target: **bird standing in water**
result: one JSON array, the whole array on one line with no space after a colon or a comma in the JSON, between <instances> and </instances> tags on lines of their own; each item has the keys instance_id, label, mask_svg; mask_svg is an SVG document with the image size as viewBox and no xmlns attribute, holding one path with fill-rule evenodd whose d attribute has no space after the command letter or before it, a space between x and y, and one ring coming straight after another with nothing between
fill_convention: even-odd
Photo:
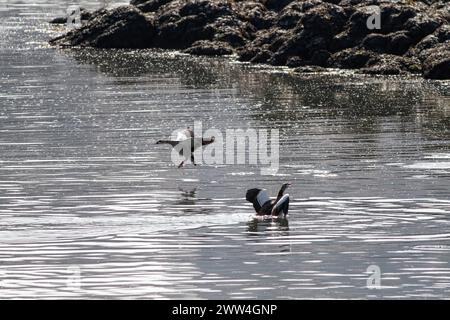
<instances>
[{"instance_id":1,"label":"bird standing in water","mask_svg":"<svg viewBox=\"0 0 450 320\"><path fill-rule=\"evenodd\" d=\"M176 150L180 155L184 157L184 160L178 166L178 168L182 167L187 159L190 158L192 163L196 165L194 157L194 151L203 145L207 145L213 143L216 138L213 136L209 138L195 138L193 130L188 127L188 128L178 133L177 140L160 140L155 143L158 144L168 144L172 146L172 148Z\"/></svg>"},{"instance_id":2,"label":"bird standing in water","mask_svg":"<svg viewBox=\"0 0 450 320\"><path fill-rule=\"evenodd\" d=\"M278 217L282 213L285 217L288 213L289 205L289 194L284 194L285 190L292 184L288 183L284 183L278 193L276 200L271 200L268 195L266 190L257 188L247 190L246 196L246 200L252 203L257 215L269 215Z\"/></svg>"}]
</instances>

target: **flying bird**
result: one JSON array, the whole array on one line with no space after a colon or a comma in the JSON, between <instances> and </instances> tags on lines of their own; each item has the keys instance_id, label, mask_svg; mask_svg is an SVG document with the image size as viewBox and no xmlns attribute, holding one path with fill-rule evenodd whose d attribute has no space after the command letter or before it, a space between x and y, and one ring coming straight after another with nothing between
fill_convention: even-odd
<instances>
[{"instance_id":1,"label":"flying bird","mask_svg":"<svg viewBox=\"0 0 450 320\"><path fill-rule=\"evenodd\" d=\"M178 168L182 167L187 159L190 158L192 163L196 166L194 155L194 151L203 145L207 145L213 143L216 138L213 136L209 138L198 138L194 137L194 131L188 127L188 128L178 132L176 140L160 140L155 143L158 144L168 144L180 154L184 159L178 166Z\"/></svg>"},{"instance_id":2,"label":"flying bird","mask_svg":"<svg viewBox=\"0 0 450 320\"><path fill-rule=\"evenodd\" d=\"M289 194L284 194L285 190L292 185L289 183L284 183L278 193L276 200L271 200L268 195L266 190L264 189L255 188L247 190L246 196L246 200L252 203L257 215L269 215L278 217L281 212L285 217L288 213L289 205Z\"/></svg>"}]
</instances>

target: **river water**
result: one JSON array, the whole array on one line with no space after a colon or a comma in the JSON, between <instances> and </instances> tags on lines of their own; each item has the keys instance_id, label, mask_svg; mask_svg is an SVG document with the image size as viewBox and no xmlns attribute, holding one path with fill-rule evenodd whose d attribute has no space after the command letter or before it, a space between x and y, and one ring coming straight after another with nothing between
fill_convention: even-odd
<instances>
[{"instance_id":1,"label":"river water","mask_svg":"<svg viewBox=\"0 0 450 320\"><path fill-rule=\"evenodd\" d=\"M63 13L70 2L51 0L33 1L32 5L17 0L0 2L0 298L225 298L278 298L450 298L450 83L410 78L367 77L341 73L318 75L295 75L284 69L245 65L225 58L200 58L156 50L64 50L47 46L48 39L65 31L65 26L50 26L46 21ZM171 161L169 146L154 145L157 140L169 138L173 130L192 125L200 120L204 129L279 129L280 138L279 169L276 174L262 175L258 164L202 164L178 169ZM244 200L247 188L264 187L274 196L281 184L290 181L291 204L288 219L264 221L255 219L252 205ZM100 2L81 2L86 8L99 8Z\"/></svg>"}]
</instances>

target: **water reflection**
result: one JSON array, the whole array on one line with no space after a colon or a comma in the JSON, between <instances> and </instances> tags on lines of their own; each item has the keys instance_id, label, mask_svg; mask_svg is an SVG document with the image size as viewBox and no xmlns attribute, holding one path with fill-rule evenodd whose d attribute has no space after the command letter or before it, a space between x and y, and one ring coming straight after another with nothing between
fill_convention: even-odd
<instances>
[{"instance_id":1,"label":"water reflection","mask_svg":"<svg viewBox=\"0 0 450 320\"><path fill-rule=\"evenodd\" d=\"M279 217L275 218L269 218L255 217L247 223L247 233L250 243L268 244L272 241L276 241L276 246L270 246L271 249L267 248L262 252L264 255L276 253L287 254L291 252L291 244L289 238L290 234L289 229L289 223L288 219Z\"/></svg>"},{"instance_id":2,"label":"water reflection","mask_svg":"<svg viewBox=\"0 0 450 320\"><path fill-rule=\"evenodd\" d=\"M168 206L182 210L179 214L189 216L193 214L207 214L212 213L212 211L208 204L212 199L208 198L198 198L196 194L197 194L197 186L192 189L184 189L178 186L178 190L182 193L180 193L180 199L176 201L173 206Z\"/></svg>"},{"instance_id":3,"label":"water reflection","mask_svg":"<svg viewBox=\"0 0 450 320\"><path fill-rule=\"evenodd\" d=\"M313 76L272 73L248 73L249 66L231 65L224 58L216 59L186 56L161 50L152 51L146 50L109 50L87 49L80 50L64 49L61 53L84 65L89 64L94 66L96 70L109 76L116 77L119 84L143 84L142 76L149 74L178 79L183 87L215 89L230 88L239 90L233 94L255 96L261 103L249 107L256 108L254 117L263 124L272 125L277 122L294 123L300 128L303 121L326 119L335 122L334 130L341 129L353 133L375 133L379 131L381 117L398 117L401 125L407 126L412 120L424 128L424 132L440 136L448 136L448 110L449 98L438 95L450 92L448 86L439 82L426 82L420 79L412 78L406 83L399 78L386 79L336 73ZM341 124L352 120L353 125L340 128ZM423 108L423 103L426 99L427 108ZM419 85L422 89L416 90Z\"/></svg>"},{"instance_id":4,"label":"water reflection","mask_svg":"<svg viewBox=\"0 0 450 320\"><path fill-rule=\"evenodd\" d=\"M267 217L263 218L259 217L255 217L247 223L247 231L249 236L258 236L266 234L276 234L281 236L285 236L289 235L289 222L287 218L276 217L276 218Z\"/></svg>"},{"instance_id":5,"label":"water reflection","mask_svg":"<svg viewBox=\"0 0 450 320\"><path fill-rule=\"evenodd\" d=\"M155 49L156 50L128 50L116 49L112 50L92 49L87 48L82 50L72 49L60 49L60 53L82 65L90 65L94 67L96 71L109 76L120 78L125 78L132 83L141 83L138 77L148 74L152 74L154 76L172 74L177 78L181 76L181 83L186 86L194 88L203 88L218 85L223 86L224 76L227 62L225 58L218 59L208 58L202 58L205 63L194 63L198 58L175 52ZM179 74L180 70L186 71ZM164 60L160 59L164 56Z\"/></svg>"}]
</instances>

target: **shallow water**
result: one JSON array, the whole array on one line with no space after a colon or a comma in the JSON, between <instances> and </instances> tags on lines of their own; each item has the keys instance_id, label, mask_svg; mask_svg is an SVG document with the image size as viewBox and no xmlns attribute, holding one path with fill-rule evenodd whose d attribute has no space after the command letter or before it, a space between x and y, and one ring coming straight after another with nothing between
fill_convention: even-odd
<instances>
[{"instance_id":1,"label":"shallow water","mask_svg":"<svg viewBox=\"0 0 450 320\"><path fill-rule=\"evenodd\" d=\"M297 76L285 70L241 64L225 59L196 58L164 51L62 50L47 46L47 40L65 29L48 25L45 21L65 11L65 2L46 0L31 6L18 1L0 4L0 298L433 298L450 298L450 143L450 83L418 79L374 78L341 74ZM187 166L179 170L172 164L168 147L154 145L156 140L169 137L173 130L193 125L193 121L202 121L203 128L280 129L280 167L277 175L261 175L259 165L237 164ZM287 220L259 221L244 198L246 188L262 186L274 195L284 181L292 182L290 214ZM367 285L371 265L381 268L381 288L371 290ZM99 2L83 2L85 7L96 8Z\"/></svg>"}]
</instances>

